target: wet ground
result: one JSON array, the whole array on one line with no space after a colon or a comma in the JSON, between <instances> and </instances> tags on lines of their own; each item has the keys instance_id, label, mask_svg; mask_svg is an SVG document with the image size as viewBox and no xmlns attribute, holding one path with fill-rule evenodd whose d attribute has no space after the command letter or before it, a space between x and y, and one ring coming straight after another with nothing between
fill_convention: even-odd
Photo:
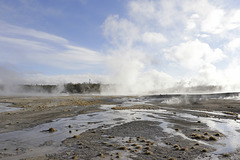
<instances>
[{"instance_id":1,"label":"wet ground","mask_svg":"<svg viewBox=\"0 0 240 160\"><path fill-rule=\"evenodd\" d=\"M123 96L119 97L113 96L80 96L76 95L72 96L53 97L0 97L0 159L12 160L19 159L35 160L48 159L138 159L240 159L240 122L238 114L240 113L240 102L238 94L194 95L188 95L128 96Z\"/></svg>"}]
</instances>

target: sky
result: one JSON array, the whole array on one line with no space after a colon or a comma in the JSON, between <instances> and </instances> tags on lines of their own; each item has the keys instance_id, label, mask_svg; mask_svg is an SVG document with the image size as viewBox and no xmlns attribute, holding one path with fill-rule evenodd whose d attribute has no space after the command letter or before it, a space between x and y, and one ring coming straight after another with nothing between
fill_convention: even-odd
<instances>
[{"instance_id":1,"label":"sky","mask_svg":"<svg viewBox=\"0 0 240 160\"><path fill-rule=\"evenodd\" d=\"M0 0L0 84L11 84L15 83L30 84L42 84L77 83L88 81L119 85L114 91L133 93L145 92L164 89L179 86L192 87L190 86L207 85L222 86L226 90L240 90L240 73L240 2L232 0L113 0Z\"/></svg>"}]
</instances>

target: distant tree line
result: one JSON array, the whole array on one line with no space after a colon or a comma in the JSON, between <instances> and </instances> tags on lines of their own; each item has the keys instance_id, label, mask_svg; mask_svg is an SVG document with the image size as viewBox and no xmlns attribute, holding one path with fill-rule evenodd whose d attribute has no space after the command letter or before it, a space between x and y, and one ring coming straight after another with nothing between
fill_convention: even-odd
<instances>
[{"instance_id":1,"label":"distant tree line","mask_svg":"<svg viewBox=\"0 0 240 160\"><path fill-rule=\"evenodd\" d=\"M21 86L21 89L25 92L42 92L53 93L54 89L55 91L57 87L57 85L25 85Z\"/></svg>"},{"instance_id":2,"label":"distant tree line","mask_svg":"<svg viewBox=\"0 0 240 160\"><path fill-rule=\"evenodd\" d=\"M72 83L68 83L63 85L56 85L24 85L22 86L24 91L29 92L40 92L55 93L57 91L61 93L72 93L72 94L76 93L80 94L95 93L100 93L100 84L98 83L78 83L74 84Z\"/></svg>"},{"instance_id":3,"label":"distant tree line","mask_svg":"<svg viewBox=\"0 0 240 160\"><path fill-rule=\"evenodd\" d=\"M100 93L100 84L98 83L78 83L76 84L70 83L66 84L64 84L64 91L68 93Z\"/></svg>"}]
</instances>

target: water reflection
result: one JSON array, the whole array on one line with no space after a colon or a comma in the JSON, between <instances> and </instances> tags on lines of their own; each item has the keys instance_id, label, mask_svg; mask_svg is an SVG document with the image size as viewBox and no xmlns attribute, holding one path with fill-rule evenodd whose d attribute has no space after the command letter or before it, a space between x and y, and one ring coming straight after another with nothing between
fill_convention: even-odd
<instances>
[{"instance_id":1,"label":"water reflection","mask_svg":"<svg viewBox=\"0 0 240 160\"><path fill-rule=\"evenodd\" d=\"M21 110L21 108L11 107L7 107L12 104L10 103L0 103L0 112L7 112Z\"/></svg>"},{"instance_id":2,"label":"water reflection","mask_svg":"<svg viewBox=\"0 0 240 160\"><path fill-rule=\"evenodd\" d=\"M239 134L240 126L239 121L232 120L226 119L221 119L221 120L210 118L204 118L206 119L200 118L202 122L206 123L210 128L212 130L216 130L219 132L220 132L226 136L221 139L220 138L219 145L215 145L215 146L217 149L216 153L215 151L214 153L219 154L223 153L232 152L236 150L238 148L240 148L240 132Z\"/></svg>"},{"instance_id":3,"label":"water reflection","mask_svg":"<svg viewBox=\"0 0 240 160\"><path fill-rule=\"evenodd\" d=\"M93 129L99 127L103 125L110 127L134 121L142 120L151 121L157 121L161 123L159 126L170 136L180 136L188 140L196 141L190 138L182 133L181 132L177 132L173 129L174 123L170 123L168 120L169 118L178 119L186 121L200 121L208 126L210 130L220 132L226 136L221 138L218 142L213 145L217 150L214 154L219 154L229 152L233 152L240 147L239 140L240 142L240 125L239 121L224 119L213 118L205 117L198 117L191 114L193 112L202 112L200 111L188 110L189 113L185 113L177 112L174 114L166 109L152 110L112 110L111 108L117 105L102 105L101 108L107 111L87 114L82 114L75 117L58 119L52 122L40 125L33 128L7 133L0 134L0 142L1 144L0 149L3 149L4 147L11 148L23 148L30 151L31 153L31 149L36 149L40 147L44 148L43 143L49 141L53 141L52 146L56 149L54 150L49 150L49 149L44 152L45 154L55 150L60 148L61 141L69 137L71 137L75 134L79 134L89 129ZM51 127L55 128L57 131L53 133L43 132L43 131L48 129ZM126 105L139 104L144 104L145 102L134 103L134 101L121 104L124 106ZM206 112L214 115L220 115L223 113L213 112ZM204 142L201 142L205 144L210 145ZM10 150L9 150L9 152L15 152ZM23 159L25 154L23 153ZM29 156L29 153L25 155Z\"/></svg>"}]
</instances>

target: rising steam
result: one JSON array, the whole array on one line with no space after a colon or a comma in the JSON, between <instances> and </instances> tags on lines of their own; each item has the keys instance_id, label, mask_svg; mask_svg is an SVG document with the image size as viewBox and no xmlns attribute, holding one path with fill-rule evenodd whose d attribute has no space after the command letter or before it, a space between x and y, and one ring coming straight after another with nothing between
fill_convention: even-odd
<instances>
[{"instance_id":1,"label":"rising steam","mask_svg":"<svg viewBox=\"0 0 240 160\"><path fill-rule=\"evenodd\" d=\"M102 53L79 47L68 44L68 41L60 37L47 35L42 32L33 32L24 36L33 36L34 41L37 37L43 41L42 37L49 37L51 42L57 42L56 46L52 46L47 40L44 44L47 49L41 46L36 46L37 50L31 50L31 45L41 44L43 43L22 43L20 36L15 39L10 37L0 39L12 47L13 41L16 47L11 53L8 47L5 52L9 52L16 56L16 50L22 49L21 52L29 56L29 62L36 62L40 64L57 67L60 69L68 69L71 71L83 67L94 69L88 72L98 72L100 70L105 75L57 75L53 76L42 75L25 77L20 73L5 68L8 67L0 67L0 91L3 95L22 93L24 92L19 85L30 84L60 84L73 82L74 83L88 82L89 79L101 83L101 94L125 94L129 95L171 93L203 93L240 91L240 58L239 54L240 44L239 34L240 18L240 9L233 9L226 7L223 1L215 1L210 3L208 0L200 0L198 1L186 0L181 3L176 0L171 1L167 0L151 1L147 0L132 0L128 2L125 15L109 15L102 24L103 34L109 43L105 44ZM19 27L12 27L8 32L9 35L16 34L22 35L25 30ZM55 94L63 92L62 86L56 90ZM54 49L57 46L66 49L64 51L58 48ZM40 89L33 92L43 92ZM31 53L38 53L36 56ZM5 26L5 31L9 26ZM38 52L39 48L42 52Z\"/></svg>"}]
</instances>

